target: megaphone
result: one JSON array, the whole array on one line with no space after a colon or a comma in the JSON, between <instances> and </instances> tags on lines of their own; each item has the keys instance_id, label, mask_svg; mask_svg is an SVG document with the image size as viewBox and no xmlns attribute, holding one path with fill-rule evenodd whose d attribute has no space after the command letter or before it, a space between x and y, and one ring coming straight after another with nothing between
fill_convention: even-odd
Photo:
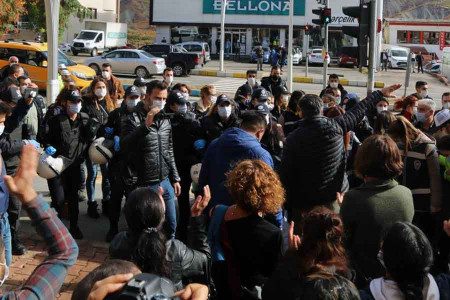
<instances>
[{"instance_id":1,"label":"megaphone","mask_svg":"<svg viewBox=\"0 0 450 300\"><path fill-rule=\"evenodd\" d=\"M55 158L49 155L45 152L40 153L39 161L37 171L38 175L43 178L47 179L51 179L58 176L71 164L71 160L68 159L62 156Z\"/></svg>"},{"instance_id":2,"label":"megaphone","mask_svg":"<svg viewBox=\"0 0 450 300\"><path fill-rule=\"evenodd\" d=\"M102 137L94 141L90 147L88 152L90 160L94 163L97 164L104 164L108 162L109 160L113 158L114 154L114 141L110 139L106 139Z\"/></svg>"},{"instance_id":3,"label":"megaphone","mask_svg":"<svg viewBox=\"0 0 450 300\"><path fill-rule=\"evenodd\" d=\"M190 172L192 181L196 184L198 184L199 180L199 177L202 165L203 164L199 163L197 164L192 166Z\"/></svg>"}]
</instances>

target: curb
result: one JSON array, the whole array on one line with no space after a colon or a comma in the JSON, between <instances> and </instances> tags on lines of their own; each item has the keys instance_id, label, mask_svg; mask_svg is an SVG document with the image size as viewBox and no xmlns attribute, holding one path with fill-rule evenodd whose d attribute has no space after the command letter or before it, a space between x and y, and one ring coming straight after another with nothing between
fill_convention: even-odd
<instances>
[{"instance_id":1,"label":"curb","mask_svg":"<svg viewBox=\"0 0 450 300\"><path fill-rule=\"evenodd\" d=\"M246 73L242 72L225 72L227 71L222 72L213 70L195 70L191 70L190 75L199 76L220 77L237 78L241 78L246 79ZM322 84L324 79L319 78L305 77L294 77L293 81L296 83L305 83ZM341 78L340 83L344 86L367 87L367 82L363 81L352 81L345 78ZM374 84L376 88L384 88L386 83L377 81Z\"/></svg>"}]
</instances>

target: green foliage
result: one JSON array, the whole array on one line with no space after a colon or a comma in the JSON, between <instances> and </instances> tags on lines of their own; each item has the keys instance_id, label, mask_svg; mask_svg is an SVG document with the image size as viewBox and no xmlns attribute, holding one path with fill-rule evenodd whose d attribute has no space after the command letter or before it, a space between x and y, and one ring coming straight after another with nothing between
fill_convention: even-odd
<instances>
[{"instance_id":1,"label":"green foliage","mask_svg":"<svg viewBox=\"0 0 450 300\"><path fill-rule=\"evenodd\" d=\"M24 1L22 0L0 0L0 37L5 33L16 30L15 23L19 22L20 15L25 12Z\"/></svg>"},{"instance_id":2,"label":"green foliage","mask_svg":"<svg viewBox=\"0 0 450 300\"><path fill-rule=\"evenodd\" d=\"M65 31L68 27L71 16L75 15L82 21L83 19L91 16L91 11L84 7L76 0L61 0L60 4L59 23L59 31L58 35L60 41ZM30 29L43 34L43 38L46 39L46 23L45 4L44 0L31 0L26 3L27 14L26 15L28 19Z\"/></svg>"}]
</instances>

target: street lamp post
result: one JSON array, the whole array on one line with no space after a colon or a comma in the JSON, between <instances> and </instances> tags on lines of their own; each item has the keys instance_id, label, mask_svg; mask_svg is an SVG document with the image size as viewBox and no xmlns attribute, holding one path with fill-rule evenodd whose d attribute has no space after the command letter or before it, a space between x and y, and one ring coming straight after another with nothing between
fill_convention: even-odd
<instances>
[{"instance_id":1,"label":"street lamp post","mask_svg":"<svg viewBox=\"0 0 450 300\"><path fill-rule=\"evenodd\" d=\"M220 53L220 71L223 72L224 70L224 53L225 33L225 18L226 14L227 0L222 0L221 15L221 34Z\"/></svg>"},{"instance_id":2,"label":"street lamp post","mask_svg":"<svg viewBox=\"0 0 450 300\"><path fill-rule=\"evenodd\" d=\"M288 80L287 84L289 92L292 93L293 89L293 29L294 7L294 0L290 0L289 22L289 26L288 45ZM284 64L284 61L280 63Z\"/></svg>"},{"instance_id":3,"label":"street lamp post","mask_svg":"<svg viewBox=\"0 0 450 300\"><path fill-rule=\"evenodd\" d=\"M59 20L60 0L45 0L46 23L47 33L48 52L47 63L47 103L54 103L56 98L59 91L58 72L58 40L59 24Z\"/></svg>"}]
</instances>

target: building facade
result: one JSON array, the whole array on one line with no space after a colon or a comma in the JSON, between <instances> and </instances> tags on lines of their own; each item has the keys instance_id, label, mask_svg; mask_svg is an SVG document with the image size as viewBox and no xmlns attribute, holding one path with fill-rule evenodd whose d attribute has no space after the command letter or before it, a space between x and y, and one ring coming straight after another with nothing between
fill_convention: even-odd
<instances>
[{"instance_id":1,"label":"building facade","mask_svg":"<svg viewBox=\"0 0 450 300\"><path fill-rule=\"evenodd\" d=\"M87 8L91 11L91 17L87 20L92 20L110 22L118 22L118 16L117 12L120 11L120 0L78 0L81 5ZM62 41L64 43L71 43L73 40L84 27L84 21L80 22L76 16L72 16L68 27L65 31Z\"/></svg>"},{"instance_id":2,"label":"building facade","mask_svg":"<svg viewBox=\"0 0 450 300\"><path fill-rule=\"evenodd\" d=\"M446 47L450 47L450 21L446 20L412 20L408 21L400 19L386 19L386 24L384 32L386 45L387 44L402 46L410 48L415 52L421 51L422 53L431 54L437 54L438 59L442 59L443 53L443 49Z\"/></svg>"},{"instance_id":3,"label":"building facade","mask_svg":"<svg viewBox=\"0 0 450 300\"><path fill-rule=\"evenodd\" d=\"M225 33L226 47L230 53L249 55L255 45L261 44L265 47L287 45L288 30L289 0L228 0L228 4L225 25ZM165 40L174 43L190 41L205 41L209 43L213 53L217 53L221 34L220 30L221 16L221 0L150 0L150 25L156 25L157 30L156 43ZM358 25L357 20L344 15L341 7L359 5L359 0L343 0L341 1L330 1L332 12L332 22L330 26L330 52L336 55L340 47L348 45L354 45L354 40L342 34L342 25ZM312 10L319 7L316 0L296 0L294 10L294 46L306 50L307 38L303 32L306 25L312 27L312 20L319 17L312 14ZM313 30L310 37L309 46L321 46L321 30Z\"/></svg>"}]
</instances>

